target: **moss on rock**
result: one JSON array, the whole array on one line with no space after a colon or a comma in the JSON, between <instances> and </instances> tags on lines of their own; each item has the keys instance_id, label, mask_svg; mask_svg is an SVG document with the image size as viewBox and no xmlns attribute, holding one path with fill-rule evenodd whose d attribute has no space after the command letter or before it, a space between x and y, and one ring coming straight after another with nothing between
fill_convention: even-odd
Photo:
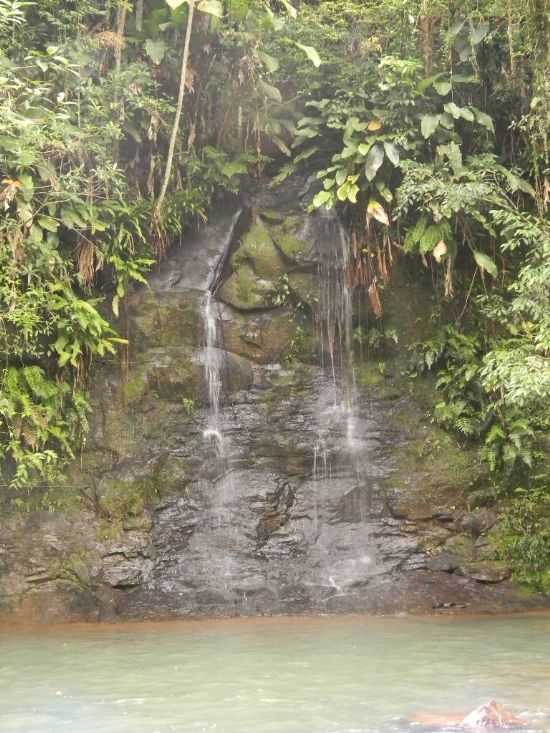
<instances>
[{"instance_id":1,"label":"moss on rock","mask_svg":"<svg viewBox=\"0 0 550 733\"><path fill-rule=\"evenodd\" d=\"M247 233L243 237L241 244L231 260L235 271L242 271L243 265L249 266L258 277L272 280L276 279L284 273L285 265L279 252L275 246L269 230L265 223L258 218Z\"/></svg>"},{"instance_id":2,"label":"moss on rock","mask_svg":"<svg viewBox=\"0 0 550 733\"><path fill-rule=\"evenodd\" d=\"M258 278L250 266L242 263L238 268L226 281L218 292L218 298L225 303L239 310L249 310L273 308L273 294L276 288L272 281Z\"/></svg>"}]
</instances>

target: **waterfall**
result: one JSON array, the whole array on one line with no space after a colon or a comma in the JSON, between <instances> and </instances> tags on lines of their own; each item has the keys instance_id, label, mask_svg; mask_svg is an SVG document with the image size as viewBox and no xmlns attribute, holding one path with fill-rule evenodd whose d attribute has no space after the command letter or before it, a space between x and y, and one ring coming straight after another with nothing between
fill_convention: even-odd
<instances>
[{"instance_id":1,"label":"waterfall","mask_svg":"<svg viewBox=\"0 0 550 733\"><path fill-rule=\"evenodd\" d=\"M222 347L220 323L221 319L219 304L215 297L215 293L223 277L237 233L237 229L243 216L243 210L239 209L233 216L226 233L218 248L218 255L211 264L207 279L207 285L202 304L201 311L204 335L203 365L208 398L209 411L207 427L203 432L203 437L214 444L219 457L225 460L226 450L220 412L223 384L223 372L225 364L225 352Z\"/></svg>"},{"instance_id":2,"label":"waterfall","mask_svg":"<svg viewBox=\"0 0 550 733\"><path fill-rule=\"evenodd\" d=\"M313 448L313 481L330 479L332 474L331 453L341 453L342 446L337 444L340 437L348 452L352 453L354 444L355 404L355 385L353 363L353 314L352 291L348 283L348 273L350 254L349 238L336 214L331 211L319 211L307 220L304 236L314 239L318 256L319 302L315 313L320 353L320 365L328 380L328 391L324 393L318 416L318 426Z\"/></svg>"},{"instance_id":3,"label":"waterfall","mask_svg":"<svg viewBox=\"0 0 550 733\"><path fill-rule=\"evenodd\" d=\"M224 456L224 442L220 419L220 401L222 390L223 351L219 347L219 336L218 332L219 318L218 305L214 298L212 291L210 289L206 291L201 310L205 333L204 366L205 379L208 392L208 402L210 410L208 418L208 425L202 434L205 438L213 441L216 445L219 455Z\"/></svg>"}]
</instances>

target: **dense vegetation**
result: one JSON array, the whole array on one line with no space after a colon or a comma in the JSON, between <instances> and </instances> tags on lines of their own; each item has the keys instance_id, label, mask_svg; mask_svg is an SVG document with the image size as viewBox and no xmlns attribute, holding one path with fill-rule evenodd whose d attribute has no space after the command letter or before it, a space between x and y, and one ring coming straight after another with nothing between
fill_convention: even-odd
<instances>
[{"instance_id":1,"label":"dense vegetation","mask_svg":"<svg viewBox=\"0 0 550 733\"><path fill-rule=\"evenodd\" d=\"M314 171L320 183L312 206L339 207L350 228L353 251L349 282L367 289L374 314L383 319L383 289L391 286L391 268L399 254L415 259L430 271L439 306L426 316L439 325L432 339L418 344L411 356L415 374L434 370L438 388L432 417L466 445L478 445L490 473L491 497L506 508L505 533L499 540L502 556L512 560L520 577L541 587L550 588L550 489L545 460L550 413L550 10L547 0L484 0L459 4L441 0L310 0L295 7L285 0L134 0L42 0L38 2L0 0L0 294L1 306L0 445L6 487L19 493L36 484L56 484L84 441L90 409L86 389L93 360L115 354L125 344L116 331L119 311L132 282L141 282L156 258L207 215L211 203L223 190L236 192L255 176L272 186L297 170Z\"/></svg>"}]
</instances>

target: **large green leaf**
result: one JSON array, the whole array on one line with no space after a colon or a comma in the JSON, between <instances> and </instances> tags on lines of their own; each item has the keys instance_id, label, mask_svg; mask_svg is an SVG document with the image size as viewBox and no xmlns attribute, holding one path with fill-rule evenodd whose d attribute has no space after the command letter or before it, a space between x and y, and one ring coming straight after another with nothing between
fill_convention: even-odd
<instances>
[{"instance_id":1,"label":"large green leaf","mask_svg":"<svg viewBox=\"0 0 550 733\"><path fill-rule=\"evenodd\" d=\"M470 41L474 46L479 44L485 37L489 31L489 23L481 23L477 26L471 28L470 35Z\"/></svg>"},{"instance_id":2,"label":"large green leaf","mask_svg":"<svg viewBox=\"0 0 550 733\"><path fill-rule=\"evenodd\" d=\"M161 63L165 55L167 48L165 42L161 40L146 39L145 44L145 52L153 62L153 63L157 65Z\"/></svg>"},{"instance_id":3,"label":"large green leaf","mask_svg":"<svg viewBox=\"0 0 550 733\"><path fill-rule=\"evenodd\" d=\"M332 204L332 193L329 191L321 191L316 194L313 200L313 206L318 208L324 205L329 209Z\"/></svg>"},{"instance_id":4,"label":"large green leaf","mask_svg":"<svg viewBox=\"0 0 550 733\"><path fill-rule=\"evenodd\" d=\"M218 18L221 18L223 15L223 7L222 3L218 0L201 0L197 6L197 9L202 12L209 14Z\"/></svg>"},{"instance_id":5,"label":"large green leaf","mask_svg":"<svg viewBox=\"0 0 550 733\"><path fill-rule=\"evenodd\" d=\"M395 167L399 166L400 156L399 150L395 144L391 142L387 141L388 142L384 142L384 148L386 155L390 161Z\"/></svg>"},{"instance_id":6,"label":"large green leaf","mask_svg":"<svg viewBox=\"0 0 550 733\"><path fill-rule=\"evenodd\" d=\"M483 112L479 110L474 108L475 118L477 122L488 130L494 133L495 131L493 120L490 116Z\"/></svg>"},{"instance_id":7,"label":"large green leaf","mask_svg":"<svg viewBox=\"0 0 550 733\"><path fill-rule=\"evenodd\" d=\"M479 268L484 271L488 272L491 276L496 278L498 273L497 266L495 262L487 255L477 250L474 250L473 253L475 261Z\"/></svg>"},{"instance_id":8,"label":"large green leaf","mask_svg":"<svg viewBox=\"0 0 550 733\"><path fill-rule=\"evenodd\" d=\"M438 80L433 83L433 87L440 96L446 96L451 90L452 86L449 81L442 80Z\"/></svg>"},{"instance_id":9,"label":"large green leaf","mask_svg":"<svg viewBox=\"0 0 550 733\"><path fill-rule=\"evenodd\" d=\"M474 114L470 108L464 107L458 107L453 101L444 105L444 110L449 114L455 119L463 118L464 119L471 122L474 121Z\"/></svg>"},{"instance_id":10,"label":"large green leaf","mask_svg":"<svg viewBox=\"0 0 550 733\"><path fill-rule=\"evenodd\" d=\"M297 11L295 7L288 1L290 0L281 0L281 1L287 12L290 17L294 19L297 17Z\"/></svg>"},{"instance_id":11,"label":"large green leaf","mask_svg":"<svg viewBox=\"0 0 550 733\"><path fill-rule=\"evenodd\" d=\"M368 153L365 164L365 173L367 180L372 181L375 177L384 160L384 150L379 144L375 144Z\"/></svg>"},{"instance_id":12,"label":"large green leaf","mask_svg":"<svg viewBox=\"0 0 550 733\"><path fill-rule=\"evenodd\" d=\"M262 51L258 51L258 56L268 71L272 73L279 69L279 61L274 57Z\"/></svg>"},{"instance_id":13,"label":"large green leaf","mask_svg":"<svg viewBox=\"0 0 550 733\"><path fill-rule=\"evenodd\" d=\"M258 82L258 87L265 97L279 103L282 103L282 97L281 93L278 88L269 84L263 80L260 79ZM300 134L304 135L303 129Z\"/></svg>"},{"instance_id":14,"label":"large green leaf","mask_svg":"<svg viewBox=\"0 0 550 733\"><path fill-rule=\"evenodd\" d=\"M317 51L314 47L295 42L296 46L303 51L316 68L320 66L322 62L320 57Z\"/></svg>"},{"instance_id":15,"label":"large green leaf","mask_svg":"<svg viewBox=\"0 0 550 733\"><path fill-rule=\"evenodd\" d=\"M439 124L440 120L440 115L436 114L437 115L423 115L421 119L421 132L424 138L427 139L433 135L437 128Z\"/></svg>"}]
</instances>

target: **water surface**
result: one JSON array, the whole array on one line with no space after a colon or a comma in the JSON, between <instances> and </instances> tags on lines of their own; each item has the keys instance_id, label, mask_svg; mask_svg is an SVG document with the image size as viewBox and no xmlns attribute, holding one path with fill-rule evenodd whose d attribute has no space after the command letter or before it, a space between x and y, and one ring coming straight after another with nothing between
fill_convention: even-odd
<instances>
[{"instance_id":1,"label":"water surface","mask_svg":"<svg viewBox=\"0 0 550 733\"><path fill-rule=\"evenodd\" d=\"M494 697L525 717L530 730L550 731L550 615L531 615L500 618L362 618L267 619L89 626L69 626L46 629L0 629L0 733L188 733L207 731L230 733L382 733L420 730L408 722L419 711L435 713L465 712Z\"/></svg>"}]
</instances>

